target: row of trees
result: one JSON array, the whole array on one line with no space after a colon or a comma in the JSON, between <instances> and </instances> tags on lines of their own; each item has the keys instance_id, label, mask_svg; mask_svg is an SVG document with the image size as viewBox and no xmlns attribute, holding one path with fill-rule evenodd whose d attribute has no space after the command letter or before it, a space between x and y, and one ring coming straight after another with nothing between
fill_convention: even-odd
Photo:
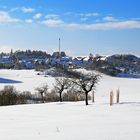
<instances>
[{"instance_id":1,"label":"row of trees","mask_svg":"<svg viewBox=\"0 0 140 140\"><path fill-rule=\"evenodd\" d=\"M31 51L33 50L19 51L21 50L17 51L13 53L11 53L11 56L14 60L15 58L15 57L19 59L26 58L42 58L40 59L44 58L43 59L51 57L51 55L46 53L47 52L39 51L36 50L35 52L35 50Z\"/></svg>"},{"instance_id":2,"label":"row of trees","mask_svg":"<svg viewBox=\"0 0 140 140\"><path fill-rule=\"evenodd\" d=\"M77 72L72 71L70 72L65 72L69 74L69 77L59 77L55 78L54 89L51 90L51 93L48 89L48 85L47 84L41 87L37 88L36 89L37 93L32 95L30 92L20 92L16 90L13 86L5 86L4 89L0 90L0 106L7 105L25 104L30 103L51 102L58 101L62 102L63 101L76 101L85 100L86 105L88 105L89 94L90 92L94 93L97 82L98 83L100 76L101 75L96 75L92 73L86 74L79 73Z\"/></svg>"},{"instance_id":3,"label":"row of trees","mask_svg":"<svg viewBox=\"0 0 140 140\"><path fill-rule=\"evenodd\" d=\"M67 92L68 91L74 91L74 94L78 95L83 94L85 97L85 102L87 106L88 104L88 96L90 92L94 92L95 90L96 84L98 83L100 76L101 75L91 73L85 74L84 74L77 72L69 72L69 74L70 78L63 77L55 78L55 83L54 88L55 92L59 94L59 101L62 102L63 100L63 93ZM40 94L42 98L42 102L44 102L44 95L46 95L48 90L48 88L47 84L44 86L36 89Z\"/></svg>"}]
</instances>

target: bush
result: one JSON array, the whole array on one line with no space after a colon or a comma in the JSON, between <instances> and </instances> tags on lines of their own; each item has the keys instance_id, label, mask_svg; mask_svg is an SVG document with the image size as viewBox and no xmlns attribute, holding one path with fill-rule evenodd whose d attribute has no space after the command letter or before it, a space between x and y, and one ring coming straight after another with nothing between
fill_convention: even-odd
<instances>
[{"instance_id":1,"label":"bush","mask_svg":"<svg viewBox=\"0 0 140 140\"><path fill-rule=\"evenodd\" d=\"M70 89L72 90L67 91L67 93L64 93L63 98L64 101L84 101L85 99L85 94L81 91L77 91L74 89ZM88 97L89 101L91 98L89 94Z\"/></svg>"},{"instance_id":2,"label":"bush","mask_svg":"<svg viewBox=\"0 0 140 140\"><path fill-rule=\"evenodd\" d=\"M26 103L26 99L24 94L22 94L17 91L16 90L13 86L5 86L3 90L0 91L0 106L9 105L24 104Z\"/></svg>"},{"instance_id":3,"label":"bush","mask_svg":"<svg viewBox=\"0 0 140 140\"><path fill-rule=\"evenodd\" d=\"M14 67L14 65L12 64L0 63L0 69L13 69Z\"/></svg>"},{"instance_id":4,"label":"bush","mask_svg":"<svg viewBox=\"0 0 140 140\"><path fill-rule=\"evenodd\" d=\"M1 90L0 91L0 106L14 105L23 104L27 104L42 103L42 98L40 94L36 93L32 95L29 91L20 92L16 90L13 86L6 86ZM76 91L78 90L74 88L67 91L67 92L63 94L63 101L81 101L85 100L85 94L81 91ZM59 95L54 89L49 92L47 92L43 95L44 97L44 101L47 102L58 102L59 100ZM88 95L88 99L91 99L90 95L89 97Z\"/></svg>"},{"instance_id":5,"label":"bush","mask_svg":"<svg viewBox=\"0 0 140 140\"><path fill-rule=\"evenodd\" d=\"M59 97L57 93L56 94L55 90L51 90L51 92L50 92L45 95L45 101L48 102L55 102L59 101Z\"/></svg>"}]
</instances>

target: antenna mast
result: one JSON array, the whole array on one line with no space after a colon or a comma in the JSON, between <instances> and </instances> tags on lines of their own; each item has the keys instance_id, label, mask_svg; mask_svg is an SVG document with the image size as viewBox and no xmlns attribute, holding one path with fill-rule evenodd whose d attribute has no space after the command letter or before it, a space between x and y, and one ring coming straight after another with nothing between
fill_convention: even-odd
<instances>
[{"instance_id":1,"label":"antenna mast","mask_svg":"<svg viewBox=\"0 0 140 140\"><path fill-rule=\"evenodd\" d=\"M60 53L60 41L61 41L59 37L59 55Z\"/></svg>"},{"instance_id":2,"label":"antenna mast","mask_svg":"<svg viewBox=\"0 0 140 140\"><path fill-rule=\"evenodd\" d=\"M60 51L60 46L61 48L60 43L61 39L59 37L59 60L61 56Z\"/></svg>"}]
</instances>

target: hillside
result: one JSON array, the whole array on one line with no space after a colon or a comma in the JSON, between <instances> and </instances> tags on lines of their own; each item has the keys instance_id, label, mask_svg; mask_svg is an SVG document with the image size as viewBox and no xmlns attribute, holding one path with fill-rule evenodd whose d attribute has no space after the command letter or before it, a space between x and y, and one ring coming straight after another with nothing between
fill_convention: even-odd
<instances>
[{"instance_id":1,"label":"hillside","mask_svg":"<svg viewBox=\"0 0 140 140\"><path fill-rule=\"evenodd\" d=\"M49 68L58 67L69 69L78 68L84 68L92 70L95 70L105 74L113 76L126 77L140 77L140 58L134 55L130 54L117 54L109 56L103 56L99 55L94 57L91 53L90 55L86 57L82 56L76 57L68 56L63 52L54 52L52 55L42 51L35 51L27 50L25 51L20 51L12 52L9 54L4 53L0 53L0 69L35 69L39 71L41 71L45 70Z\"/></svg>"},{"instance_id":2,"label":"hillside","mask_svg":"<svg viewBox=\"0 0 140 140\"><path fill-rule=\"evenodd\" d=\"M140 58L133 55L114 55L107 57L107 61L112 64L115 68L121 70L119 71L125 74L140 74Z\"/></svg>"},{"instance_id":3,"label":"hillside","mask_svg":"<svg viewBox=\"0 0 140 140\"><path fill-rule=\"evenodd\" d=\"M133 102L122 103L118 105L115 105L111 107L107 104L100 103L97 101L96 103L89 106L84 106L82 102L72 103L67 102L61 103L51 103L35 105L24 105L5 107L0 107L0 135L2 140L45 140L43 139L52 140L95 140L135 140L139 140L140 136L140 123L139 119L140 113L140 108L139 103Z\"/></svg>"},{"instance_id":4,"label":"hillside","mask_svg":"<svg viewBox=\"0 0 140 140\"><path fill-rule=\"evenodd\" d=\"M95 140L108 140L112 139L123 140L139 140L140 136L140 122L139 118L140 114L140 89L139 87L140 79L135 79L119 78L103 75L96 89L95 96L95 103L89 102L91 104L89 106L85 106L84 101L78 102L68 102L58 103L60 102L53 103L25 105L10 106L0 107L0 135L2 140L38 140L45 140L43 139L52 140ZM3 78L12 80L12 83L0 83L0 88L3 88L4 85L14 85L19 91L28 90L34 94L35 88L47 82L49 86L49 88L53 87L54 79L53 77L44 77L44 75L39 75L33 70L1 70L0 77ZM109 95L111 90L113 90L115 94L114 97L116 97L116 91L119 87L120 91L120 104L115 104L112 106L109 105ZM20 80L20 83L16 83L17 80ZM114 102L116 102L116 98L114 98Z\"/></svg>"}]
</instances>

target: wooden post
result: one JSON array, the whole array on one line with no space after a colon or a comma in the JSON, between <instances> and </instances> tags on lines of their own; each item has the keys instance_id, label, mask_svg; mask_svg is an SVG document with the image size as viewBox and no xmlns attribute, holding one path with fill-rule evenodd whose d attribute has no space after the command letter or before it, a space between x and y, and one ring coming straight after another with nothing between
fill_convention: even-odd
<instances>
[{"instance_id":1,"label":"wooden post","mask_svg":"<svg viewBox=\"0 0 140 140\"><path fill-rule=\"evenodd\" d=\"M92 101L94 104L95 100L95 96L93 91L92 93Z\"/></svg>"},{"instance_id":2,"label":"wooden post","mask_svg":"<svg viewBox=\"0 0 140 140\"><path fill-rule=\"evenodd\" d=\"M110 94L110 106L114 105L113 104L113 91L111 91Z\"/></svg>"},{"instance_id":3,"label":"wooden post","mask_svg":"<svg viewBox=\"0 0 140 140\"><path fill-rule=\"evenodd\" d=\"M119 103L120 91L121 90L117 89L117 94L116 99L116 103Z\"/></svg>"}]
</instances>

